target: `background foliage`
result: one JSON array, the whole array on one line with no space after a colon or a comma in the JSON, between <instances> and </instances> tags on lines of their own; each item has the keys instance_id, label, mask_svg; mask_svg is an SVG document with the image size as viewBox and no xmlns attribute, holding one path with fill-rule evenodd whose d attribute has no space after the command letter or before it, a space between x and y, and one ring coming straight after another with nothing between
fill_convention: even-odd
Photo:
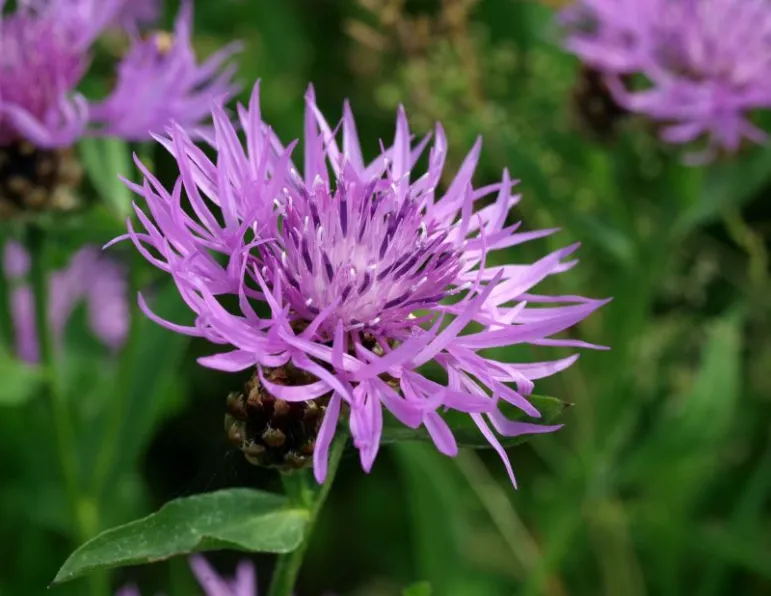
<instances>
[{"instance_id":1,"label":"background foliage","mask_svg":"<svg viewBox=\"0 0 771 596\"><path fill-rule=\"evenodd\" d=\"M700 170L681 166L677 152L657 143L648 124L627 118L614 138L598 139L578 123L572 103L578 64L559 49L549 7L525 0L224 0L196 1L197 46L205 54L236 37L246 42L239 72L247 90L261 77L264 114L283 138L301 135L304 87L312 80L322 109L332 118L349 96L366 142L391 137L396 104L403 102L418 132L441 119L451 140L450 158L457 164L479 133L486 139L477 183L495 181L507 166L525 194L520 209L527 228L563 227L556 237L512 249L506 261L530 262L549 250L580 240L581 266L544 284L544 291L615 298L575 332L581 338L612 346L611 352L585 353L573 368L539 384L536 391L576 403L563 417L568 426L557 434L539 437L511 453L522 488L512 491L494 454L467 451L450 461L421 443L386 447L369 477L345 460L319 524L296 593L389 596L411 582L428 580L437 595L607 596L771 594L771 404L769 290L771 149L755 148ZM275 474L251 467L227 443L222 429L224 397L246 379L203 369L193 361L211 347L162 330L138 315L120 359L106 353L87 333L83 312L67 328L62 391L73 416L78 492L74 516L61 477L48 404L36 398L39 372L0 353L1 595L83 594L87 581L140 584L145 594L191 595L197 591L183 558L45 589L73 546L99 531L150 513L172 498L236 486L277 489ZM63 263L82 242L102 243L121 232L126 196L96 176L91 184L106 200L89 214L58 228L54 260ZM128 245L109 251L132 270L134 288L150 288L155 310L183 323L189 315L161 275L142 263ZM84 147L81 157L125 163L125 147ZM144 148L163 178L173 180L173 165L161 151ZM229 572L241 554L224 552L212 555L213 563ZM264 586L273 559L255 557ZM100 48L97 66L121 45L107 41ZM88 85L103 86L98 67ZM501 357L517 359L516 349L502 349Z\"/></svg>"}]
</instances>

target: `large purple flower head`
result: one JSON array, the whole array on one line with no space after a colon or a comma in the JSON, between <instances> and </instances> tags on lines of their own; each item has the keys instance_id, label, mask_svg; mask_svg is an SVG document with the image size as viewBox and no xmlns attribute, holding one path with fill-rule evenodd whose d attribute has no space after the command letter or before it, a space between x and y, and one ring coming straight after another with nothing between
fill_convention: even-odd
<instances>
[{"instance_id":1,"label":"large purple flower head","mask_svg":"<svg viewBox=\"0 0 771 596\"><path fill-rule=\"evenodd\" d=\"M771 107L771 7L766 0L579 0L560 15L567 29L566 47L591 66L608 74L608 83L617 101L627 109L663 123L662 137L670 143L687 143L707 135L708 148L699 155L689 157L694 162L709 160L719 148L735 152L744 138L761 143L767 136L749 120L752 110ZM620 75L641 75L648 83L643 89L631 89L623 83Z\"/></svg>"},{"instance_id":2,"label":"large purple flower head","mask_svg":"<svg viewBox=\"0 0 771 596\"><path fill-rule=\"evenodd\" d=\"M441 452L454 457L458 448L453 433L439 412L448 409L467 413L503 459L513 481L510 464L490 425L503 436L549 431L557 428L507 420L497 407L502 399L537 419L539 412L527 399L536 380L569 366L577 356L551 362L520 364L489 359L482 350L517 344L585 346L581 341L551 338L586 317L604 302L577 297L549 297L530 292L545 277L571 269L574 245L548 255L533 264L491 265L488 255L552 233L556 230L524 232L506 222L511 208L520 200L506 171L500 183L476 188L471 181L481 152L481 140L474 145L444 193L437 190L444 170L448 144L441 126L436 126L426 172L417 177L413 171L430 138L414 144L403 108L398 111L394 143L369 163L364 162L351 109L344 105L341 143L319 110L310 89L306 99L303 175L289 161L295 143L285 148L261 118L257 86L247 109L239 107L243 144L222 109L214 109L216 160L209 159L179 126L162 142L177 160L181 176L170 193L145 169L145 183L131 187L145 199L149 213L136 209L145 231L130 229L128 235L147 259L173 276L181 294L197 316L194 327L183 327L159 319L140 302L147 315L170 329L233 347L229 351L200 359L201 364L228 372L257 368L243 395L230 396L231 439L237 440L248 457L261 463L283 449L292 464L312 455L317 481L325 480L329 446L338 424L346 421L365 470L370 470L379 449L385 409L410 428L424 426ZM444 381L425 375L422 367L431 362L444 370ZM303 422L283 429L282 417L298 416Z\"/></svg>"},{"instance_id":3,"label":"large purple flower head","mask_svg":"<svg viewBox=\"0 0 771 596\"><path fill-rule=\"evenodd\" d=\"M161 132L172 120L193 131L208 116L211 103L216 100L225 100L238 92L239 86L231 82L237 67L233 64L223 67L225 62L239 49L240 44L234 43L223 48L199 65L192 47L192 4L188 1L183 3L175 23L173 34L162 32L152 34L144 38L135 33L130 50L118 67L117 83L110 96L92 106L92 119L103 126L102 132L131 140L146 140L152 132Z\"/></svg>"},{"instance_id":4,"label":"large purple flower head","mask_svg":"<svg viewBox=\"0 0 771 596\"><path fill-rule=\"evenodd\" d=\"M205 596L258 596L255 570L253 565L247 561L242 561L237 567L234 579L227 579L219 576L215 569L200 555L190 557L190 566L198 582L204 590ZM117 591L116 596L141 596L139 590L133 586L127 586Z\"/></svg>"}]
</instances>

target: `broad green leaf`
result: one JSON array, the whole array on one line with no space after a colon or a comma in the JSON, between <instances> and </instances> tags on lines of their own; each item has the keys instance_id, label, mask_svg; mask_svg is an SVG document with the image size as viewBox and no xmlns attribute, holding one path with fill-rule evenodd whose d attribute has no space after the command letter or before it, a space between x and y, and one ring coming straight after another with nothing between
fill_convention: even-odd
<instances>
[{"instance_id":1,"label":"broad green leaf","mask_svg":"<svg viewBox=\"0 0 771 596\"><path fill-rule=\"evenodd\" d=\"M531 418L518 409L506 403L502 403L499 408L508 419L546 425L551 423L567 408L571 405L556 398L536 395L532 395L527 398L542 415L540 419ZM459 446L470 448L489 448L490 445L469 415L464 413L453 411L441 414L452 430ZM404 425L391 415L385 416L381 444L405 441L431 441L429 434L424 427L412 429ZM529 434L512 437L498 437L503 447L510 447L525 442L534 435Z\"/></svg>"},{"instance_id":2,"label":"broad green leaf","mask_svg":"<svg viewBox=\"0 0 771 596\"><path fill-rule=\"evenodd\" d=\"M432 596L433 591L430 582L419 582L405 588L402 592L402 596Z\"/></svg>"},{"instance_id":3,"label":"broad green leaf","mask_svg":"<svg viewBox=\"0 0 771 596\"><path fill-rule=\"evenodd\" d=\"M126 394L121 404L112 406L120 408L119 416L122 422L116 436L112 437L121 447L111 465L116 470L126 469L135 465L136 459L151 438L153 430L170 408L168 388L180 379L179 368L189 341L189 337L171 332L148 319L136 309L133 334L122 356L119 385ZM151 308L161 317L186 325L191 317L175 286L169 283L147 299Z\"/></svg>"},{"instance_id":4,"label":"broad green leaf","mask_svg":"<svg viewBox=\"0 0 771 596\"><path fill-rule=\"evenodd\" d=\"M496 579L486 574L480 574L474 561L469 547L479 528L476 506L465 482L460 476L454 462L437 451L433 446L423 443L399 443L392 449L404 492L401 498L408 512L411 525L410 557L415 573L430 583L435 593L444 596L465 596L469 594L493 594Z\"/></svg>"},{"instance_id":5,"label":"broad green leaf","mask_svg":"<svg viewBox=\"0 0 771 596\"><path fill-rule=\"evenodd\" d=\"M87 542L70 555L54 579L54 583L64 582L97 570L155 562L182 554L221 549L232 549L257 552L282 553L291 552L300 544L308 517L308 510L289 507L287 499L279 495L242 488L236 488L183 498L169 502L157 512L146 517L106 531Z\"/></svg>"},{"instance_id":6,"label":"broad green leaf","mask_svg":"<svg viewBox=\"0 0 771 596\"><path fill-rule=\"evenodd\" d=\"M0 351L0 406L17 406L26 402L34 396L42 381L43 372L38 366L32 365L14 358L4 352Z\"/></svg>"},{"instance_id":7,"label":"broad green leaf","mask_svg":"<svg viewBox=\"0 0 771 596\"><path fill-rule=\"evenodd\" d=\"M97 138L90 138L86 137L81 140L79 144L81 158L85 170L91 183L102 201L121 219L127 217L131 211L132 193L117 176L130 176L133 170L130 152L127 143L121 139L111 137Z\"/></svg>"},{"instance_id":8,"label":"broad green leaf","mask_svg":"<svg viewBox=\"0 0 771 596\"><path fill-rule=\"evenodd\" d=\"M626 463L623 476L631 482L644 480L649 490L660 490L667 494L674 493L681 497L697 498L703 488L706 474L714 465L714 450L730 433L742 393L741 389L742 333L743 315L741 310L734 310L711 325L702 352L701 361L691 387L673 402L674 407L664 410L655 430L636 450ZM667 466L663 467L659 463L674 452L679 456ZM675 506L670 499L669 508Z\"/></svg>"},{"instance_id":9,"label":"broad green leaf","mask_svg":"<svg viewBox=\"0 0 771 596\"><path fill-rule=\"evenodd\" d=\"M757 147L747 156L735 156L725 163L712 164L705 172L698 201L683 212L677 225L684 233L699 225L707 224L716 219L729 208L737 209L760 193L771 180L771 169L768 165L771 154L771 147Z\"/></svg>"}]
</instances>

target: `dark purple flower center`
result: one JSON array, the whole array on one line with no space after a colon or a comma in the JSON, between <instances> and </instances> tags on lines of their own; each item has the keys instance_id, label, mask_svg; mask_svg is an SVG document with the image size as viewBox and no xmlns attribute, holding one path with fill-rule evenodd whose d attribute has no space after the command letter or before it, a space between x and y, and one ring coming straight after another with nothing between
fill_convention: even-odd
<instances>
[{"instance_id":1,"label":"dark purple flower center","mask_svg":"<svg viewBox=\"0 0 771 596\"><path fill-rule=\"evenodd\" d=\"M445 297L460 268L460 251L448 237L448 231L425 221L422 194L413 192L400 201L389 179L380 179L365 183L343 180L338 181L337 190L331 191L319 180L309 192L303 185L299 189L285 189L280 237L263 251L264 271L270 280L275 270L281 277L286 298L299 319L310 320L327 307L334 306L323 327L330 333L341 320L346 330L363 329L396 330L412 326L411 314L415 311L434 305Z\"/></svg>"}]
</instances>

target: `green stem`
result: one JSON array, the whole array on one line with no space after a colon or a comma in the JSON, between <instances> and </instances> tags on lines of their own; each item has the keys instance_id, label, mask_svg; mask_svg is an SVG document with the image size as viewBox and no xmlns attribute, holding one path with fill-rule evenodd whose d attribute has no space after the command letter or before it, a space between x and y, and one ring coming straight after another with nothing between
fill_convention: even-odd
<instances>
[{"instance_id":1,"label":"green stem","mask_svg":"<svg viewBox=\"0 0 771 596\"><path fill-rule=\"evenodd\" d=\"M287 554L279 555L269 590L268 596L291 596L307 549L320 512L329 493L347 441L347 434L340 433L336 438L330 450L330 459L327 477L323 485L315 491L312 487L313 480L310 476L310 470L303 470L290 473L282 474L282 480L288 497L293 504L309 508L309 519L305 529L303 541L297 549Z\"/></svg>"},{"instance_id":2,"label":"green stem","mask_svg":"<svg viewBox=\"0 0 771 596\"><path fill-rule=\"evenodd\" d=\"M10 296L12 289L13 281L7 278L4 268L0 267L0 348L6 347L11 354L14 350L14 328L10 308ZM4 252L5 246L8 241L6 238L6 241L0 245L0 252Z\"/></svg>"},{"instance_id":3,"label":"green stem","mask_svg":"<svg viewBox=\"0 0 771 596\"><path fill-rule=\"evenodd\" d=\"M44 374L47 392L51 400L54 426L64 481L74 511L77 511L78 480L77 463L74 451L74 434L69 411L59 386L55 353L48 316L49 304L48 300L49 294L48 274L46 263L45 231L32 223L27 232L27 247L31 261L30 279L34 298L35 324L38 341L40 364Z\"/></svg>"},{"instance_id":4,"label":"green stem","mask_svg":"<svg viewBox=\"0 0 771 596\"><path fill-rule=\"evenodd\" d=\"M30 281L34 296L35 321L41 367L46 385L46 390L51 401L53 423L61 469L66 492L75 522L76 539L80 544L93 536L97 523L92 502L86 498L81 498L79 487L79 478L75 434L69 410L60 383L52 334L48 316L49 308L49 272L47 268L46 241L46 231L34 224L30 224L27 230L26 243L31 260ZM105 595L109 593L108 577L103 574L94 574L88 579L93 596Z\"/></svg>"},{"instance_id":5,"label":"green stem","mask_svg":"<svg viewBox=\"0 0 771 596\"><path fill-rule=\"evenodd\" d=\"M139 314L138 301L134 298L131 302L129 335L121 356L117 376L115 398L111 401L109 416L101 443L101 449L95 465L92 486L93 493L100 500L102 493L108 483L110 472L115 463L116 453L121 437L121 432L126 413L126 407L131 384L131 377L135 371L134 366L137 353ZM129 273L129 295L135 297L138 286L137 273L137 267L132 263Z\"/></svg>"}]
</instances>

